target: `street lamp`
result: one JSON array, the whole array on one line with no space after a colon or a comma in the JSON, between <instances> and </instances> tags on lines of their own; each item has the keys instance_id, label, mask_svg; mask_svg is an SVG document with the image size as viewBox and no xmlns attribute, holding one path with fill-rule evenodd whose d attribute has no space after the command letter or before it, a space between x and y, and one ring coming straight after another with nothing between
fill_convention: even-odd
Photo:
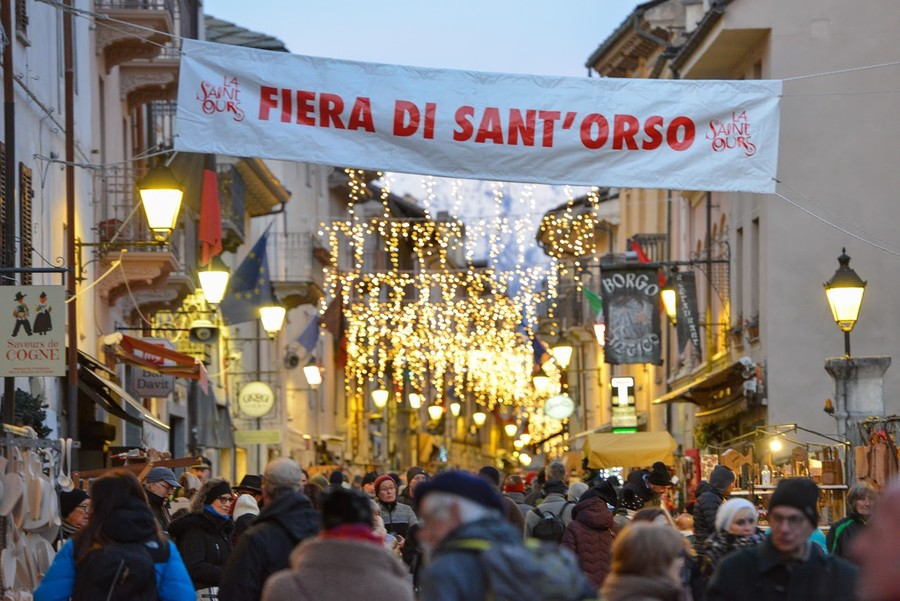
<instances>
[{"instance_id":1,"label":"street lamp","mask_svg":"<svg viewBox=\"0 0 900 601\"><path fill-rule=\"evenodd\" d=\"M518 426L513 419L511 420L504 425L504 430L507 436L511 438L515 436L518 430Z\"/></svg>"},{"instance_id":2,"label":"street lamp","mask_svg":"<svg viewBox=\"0 0 900 601\"><path fill-rule=\"evenodd\" d=\"M453 417L458 417L461 411L461 404L457 401L453 400L450 404L450 410Z\"/></svg>"},{"instance_id":3,"label":"street lamp","mask_svg":"<svg viewBox=\"0 0 900 601\"><path fill-rule=\"evenodd\" d=\"M158 166L150 169L143 179L138 184L138 189L149 226L156 240L161 242L167 240L175 226L184 192L183 187L168 167Z\"/></svg>"},{"instance_id":4,"label":"street lamp","mask_svg":"<svg viewBox=\"0 0 900 601\"><path fill-rule=\"evenodd\" d=\"M430 418L433 422L439 420L442 415L443 411L443 407L437 404L434 404L429 406L427 410Z\"/></svg>"},{"instance_id":5,"label":"street lamp","mask_svg":"<svg viewBox=\"0 0 900 601\"><path fill-rule=\"evenodd\" d=\"M532 379L535 390L537 394L541 395L545 394L548 390L551 382L549 377L542 371L535 375Z\"/></svg>"},{"instance_id":6,"label":"street lamp","mask_svg":"<svg viewBox=\"0 0 900 601\"><path fill-rule=\"evenodd\" d=\"M472 414L472 419L476 427L480 427L483 426L486 420L487 416L484 412L480 411L476 411L476 412Z\"/></svg>"},{"instance_id":7,"label":"street lamp","mask_svg":"<svg viewBox=\"0 0 900 601\"><path fill-rule=\"evenodd\" d=\"M216 256L210 261L205 269L201 269L198 273L200 284L204 297L209 304L215 305L219 304L224 296L230 276L229 271L227 267L220 257Z\"/></svg>"},{"instance_id":8,"label":"street lamp","mask_svg":"<svg viewBox=\"0 0 900 601\"><path fill-rule=\"evenodd\" d=\"M303 368L304 375L309 385L312 389L316 389L322 382L322 377L321 370L315 358L311 356L309 361Z\"/></svg>"},{"instance_id":9,"label":"street lamp","mask_svg":"<svg viewBox=\"0 0 900 601\"><path fill-rule=\"evenodd\" d=\"M574 350L572 346L568 341L561 339L550 350L551 353L554 359L561 370L565 370L569 365Z\"/></svg>"},{"instance_id":10,"label":"street lamp","mask_svg":"<svg viewBox=\"0 0 900 601\"><path fill-rule=\"evenodd\" d=\"M372 396L373 402L376 407L380 409L384 408L387 404L389 394L388 390L381 388L372 391Z\"/></svg>"},{"instance_id":11,"label":"street lamp","mask_svg":"<svg viewBox=\"0 0 900 601\"><path fill-rule=\"evenodd\" d=\"M846 253L846 249L842 248L842 254L838 257L839 267L830 280L824 284L826 296L834 318L840 329L844 332L845 348L845 356L850 358L850 334L858 318L866 284L849 265L850 258Z\"/></svg>"},{"instance_id":12,"label":"street lamp","mask_svg":"<svg viewBox=\"0 0 900 601\"><path fill-rule=\"evenodd\" d=\"M677 292L674 283L674 277L670 277L660 291L660 295L665 312L671 324L675 327L677 318Z\"/></svg>"},{"instance_id":13,"label":"street lamp","mask_svg":"<svg viewBox=\"0 0 900 601\"><path fill-rule=\"evenodd\" d=\"M264 329L270 339L274 339L282 327L286 313L286 308L280 305L275 304L274 299L270 305L259 307L260 317Z\"/></svg>"},{"instance_id":14,"label":"street lamp","mask_svg":"<svg viewBox=\"0 0 900 601\"><path fill-rule=\"evenodd\" d=\"M409 403L411 409L418 410L422 405L422 396L414 392L409 394Z\"/></svg>"}]
</instances>

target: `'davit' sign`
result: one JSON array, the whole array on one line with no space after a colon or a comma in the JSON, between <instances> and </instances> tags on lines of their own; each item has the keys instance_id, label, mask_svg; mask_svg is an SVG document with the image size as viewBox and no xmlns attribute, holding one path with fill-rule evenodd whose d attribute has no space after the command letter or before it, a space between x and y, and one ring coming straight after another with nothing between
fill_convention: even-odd
<instances>
[{"instance_id":1,"label":"'davit' sign","mask_svg":"<svg viewBox=\"0 0 900 601\"><path fill-rule=\"evenodd\" d=\"M7 318L0 321L0 336L3 342L3 350L0 356L0 376L63 376L66 372L65 341L65 291L63 286L2 286L0 295L6 307Z\"/></svg>"}]
</instances>

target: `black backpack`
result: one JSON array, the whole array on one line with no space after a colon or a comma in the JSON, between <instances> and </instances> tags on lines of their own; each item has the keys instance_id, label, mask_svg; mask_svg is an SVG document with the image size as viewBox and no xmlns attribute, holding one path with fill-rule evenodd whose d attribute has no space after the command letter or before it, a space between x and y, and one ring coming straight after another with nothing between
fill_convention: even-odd
<instances>
[{"instance_id":1,"label":"black backpack","mask_svg":"<svg viewBox=\"0 0 900 601\"><path fill-rule=\"evenodd\" d=\"M558 515L550 511L542 511L539 507L535 507L531 510L540 517L539 522L532 528L532 537L545 542L561 543L566 527L565 523L562 517L566 507L571 502L565 502Z\"/></svg>"},{"instance_id":2,"label":"black backpack","mask_svg":"<svg viewBox=\"0 0 900 601\"><path fill-rule=\"evenodd\" d=\"M146 541L130 543L113 542L104 546L95 545L85 557L76 564L76 576L71 600L78 601L155 601L159 599L157 588L155 564L169 561L169 542L151 539Z\"/></svg>"}]
</instances>

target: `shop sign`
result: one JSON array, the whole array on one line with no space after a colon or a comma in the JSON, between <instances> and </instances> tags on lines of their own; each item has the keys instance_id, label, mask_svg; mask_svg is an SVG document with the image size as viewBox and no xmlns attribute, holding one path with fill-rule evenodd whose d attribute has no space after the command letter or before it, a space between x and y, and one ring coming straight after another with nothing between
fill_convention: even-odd
<instances>
[{"instance_id":1,"label":"shop sign","mask_svg":"<svg viewBox=\"0 0 900 601\"><path fill-rule=\"evenodd\" d=\"M66 326L65 290L63 286L2 286L2 297L5 303L7 317L0 327L0 337L3 341L3 350L0 354L0 376L64 376L66 372L65 338Z\"/></svg>"},{"instance_id":2,"label":"shop sign","mask_svg":"<svg viewBox=\"0 0 900 601\"><path fill-rule=\"evenodd\" d=\"M147 370L134 365L131 370L132 378L131 387L133 394L142 398L166 397L175 391L175 377ZM150 352L136 351L136 355L161 367L174 365L174 363ZM170 350L175 350L175 345L167 339L159 338L141 338L143 342L161 347Z\"/></svg>"},{"instance_id":3,"label":"shop sign","mask_svg":"<svg viewBox=\"0 0 900 601\"><path fill-rule=\"evenodd\" d=\"M612 415L611 424L614 432L620 431L624 428L631 429L636 429L638 424L636 408L632 405L621 406L613 405L612 410Z\"/></svg>"},{"instance_id":4,"label":"shop sign","mask_svg":"<svg viewBox=\"0 0 900 601\"><path fill-rule=\"evenodd\" d=\"M242 387L239 393L238 400L238 405L241 412L245 417L256 418L260 418L265 416L270 413L274 406L275 402L275 395L273 390L268 384L259 381L255 381L247 384Z\"/></svg>"},{"instance_id":5,"label":"shop sign","mask_svg":"<svg viewBox=\"0 0 900 601\"><path fill-rule=\"evenodd\" d=\"M702 359L702 352L700 330L700 320L695 279L695 274L691 272L676 272L675 277L675 287L677 296L676 307L676 328L679 353L683 353L689 341L692 344L697 354L697 360Z\"/></svg>"},{"instance_id":6,"label":"shop sign","mask_svg":"<svg viewBox=\"0 0 900 601\"><path fill-rule=\"evenodd\" d=\"M606 362L613 365L650 363L656 365L662 365L659 284L658 270L654 267L631 266L621 269L604 267L601 277L601 289L603 301L604 321L607 325L604 352Z\"/></svg>"},{"instance_id":7,"label":"shop sign","mask_svg":"<svg viewBox=\"0 0 900 601\"><path fill-rule=\"evenodd\" d=\"M234 436L235 445L245 446L252 445L274 445L281 444L282 440L282 435L281 430L236 430Z\"/></svg>"}]
</instances>

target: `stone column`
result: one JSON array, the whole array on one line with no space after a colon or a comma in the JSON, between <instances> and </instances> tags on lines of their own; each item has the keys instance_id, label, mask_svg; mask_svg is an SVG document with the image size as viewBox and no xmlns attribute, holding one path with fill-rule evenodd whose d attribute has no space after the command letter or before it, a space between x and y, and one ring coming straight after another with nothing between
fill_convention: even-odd
<instances>
[{"instance_id":1,"label":"stone column","mask_svg":"<svg viewBox=\"0 0 900 601\"><path fill-rule=\"evenodd\" d=\"M856 481L852 447L865 444L857 425L869 417L884 417L885 412L884 393L884 375L891 363L891 358L887 356L877 357L844 357L826 359L825 369L835 381L835 411L834 415L837 420L838 434L848 439L851 445L846 456L846 470L848 478L848 485Z\"/></svg>"}]
</instances>

